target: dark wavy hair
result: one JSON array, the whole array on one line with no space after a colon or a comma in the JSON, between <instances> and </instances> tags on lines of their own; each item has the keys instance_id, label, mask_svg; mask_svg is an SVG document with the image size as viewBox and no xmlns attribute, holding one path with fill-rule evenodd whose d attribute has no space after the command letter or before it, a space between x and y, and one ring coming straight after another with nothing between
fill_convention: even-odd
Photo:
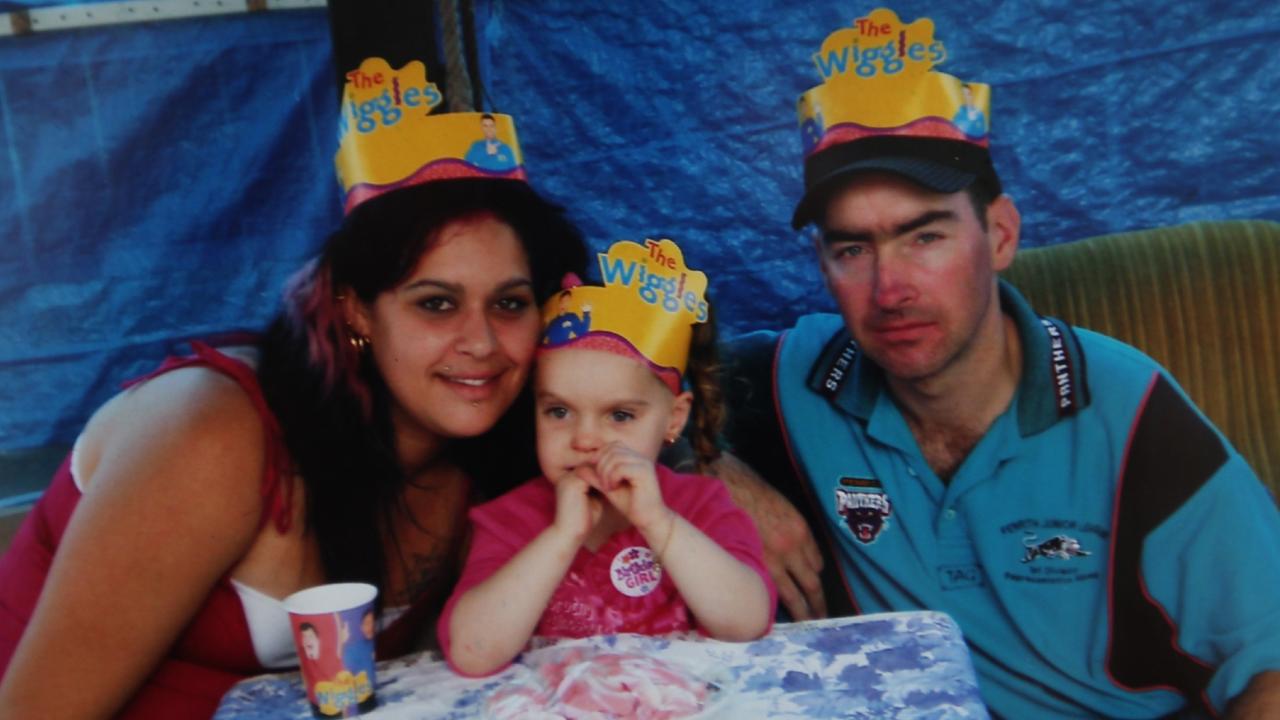
<instances>
[{"instance_id":1,"label":"dark wavy hair","mask_svg":"<svg viewBox=\"0 0 1280 720\"><path fill-rule=\"evenodd\" d=\"M721 380L722 368L719 356L714 306L708 298L708 316L705 322L694 325L686 367L685 378L693 397L688 428L685 433L691 443L698 473L711 474L713 464L721 455L719 440L724 424L726 412Z\"/></svg>"},{"instance_id":2,"label":"dark wavy hair","mask_svg":"<svg viewBox=\"0 0 1280 720\"><path fill-rule=\"evenodd\" d=\"M388 574L383 543L394 511L401 506L407 478L398 460L391 421L392 398L372 359L352 346L337 294L350 292L366 303L405 280L448 223L487 214L511 226L530 260L534 292L539 304L556 291L565 272L584 272L588 255L580 232L564 213L522 181L463 179L427 183L382 194L357 206L327 240L318 257L294 277L286 291L286 309L271 324L260 343L261 357L258 374L268 404L279 423L290 457L306 491L306 523L318 540L321 560L328 581L367 581L384 590ZM491 497L536 474L532 402L527 387L494 428L480 437L451 441L447 453L472 479L473 494Z\"/></svg>"}]
</instances>

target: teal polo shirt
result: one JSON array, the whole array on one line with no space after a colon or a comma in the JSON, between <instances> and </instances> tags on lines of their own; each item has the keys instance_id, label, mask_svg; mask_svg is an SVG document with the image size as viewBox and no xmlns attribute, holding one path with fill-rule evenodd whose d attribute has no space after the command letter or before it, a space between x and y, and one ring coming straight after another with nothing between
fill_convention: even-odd
<instances>
[{"instance_id":1,"label":"teal polo shirt","mask_svg":"<svg viewBox=\"0 0 1280 720\"><path fill-rule=\"evenodd\" d=\"M1023 374L1011 404L994 422L946 484L927 465L877 366L859 353L838 315L807 315L782 337L773 360L773 395L788 450L804 482L850 598L860 612L932 609L952 614L966 635L987 703L1000 717L1157 717L1187 706L1220 710L1259 670L1280 669L1280 515L1267 489L1157 363L1124 343L1038 315L1010 285L1000 284L1001 307L1014 320L1023 346Z\"/></svg>"}]
</instances>

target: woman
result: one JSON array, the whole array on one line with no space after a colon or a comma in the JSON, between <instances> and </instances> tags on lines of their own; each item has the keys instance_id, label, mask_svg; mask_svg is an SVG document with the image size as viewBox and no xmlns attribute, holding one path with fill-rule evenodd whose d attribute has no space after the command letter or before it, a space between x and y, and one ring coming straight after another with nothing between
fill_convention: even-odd
<instances>
[{"instance_id":1,"label":"woman","mask_svg":"<svg viewBox=\"0 0 1280 720\"><path fill-rule=\"evenodd\" d=\"M289 291L286 308L257 345L257 359L198 345L193 357L173 361L111 400L94 415L0 565L0 706L12 717L208 717L229 685L246 676L294 663L292 641L279 599L301 588L332 581L361 580L378 585L382 623L378 652L384 656L406 651L419 627L429 627L452 586L467 504L534 474L531 413L524 389L540 327L538 308L567 272L583 272L586 255L580 235L561 213L519 180L464 179L432 182L383 194L356 207Z\"/></svg>"}]
</instances>

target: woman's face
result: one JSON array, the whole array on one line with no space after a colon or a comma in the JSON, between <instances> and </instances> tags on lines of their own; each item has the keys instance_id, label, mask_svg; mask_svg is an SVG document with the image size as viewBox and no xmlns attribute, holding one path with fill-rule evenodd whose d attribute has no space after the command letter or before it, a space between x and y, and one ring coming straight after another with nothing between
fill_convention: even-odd
<instances>
[{"instance_id":1,"label":"woman's face","mask_svg":"<svg viewBox=\"0 0 1280 720\"><path fill-rule=\"evenodd\" d=\"M488 431L508 409L526 382L541 326L528 259L512 227L487 214L454 221L443 227L405 280L367 304L354 301L348 311L354 328L369 339L374 362L390 390L394 425L402 459L412 459L416 452L433 454L442 439L476 436Z\"/></svg>"}]
</instances>

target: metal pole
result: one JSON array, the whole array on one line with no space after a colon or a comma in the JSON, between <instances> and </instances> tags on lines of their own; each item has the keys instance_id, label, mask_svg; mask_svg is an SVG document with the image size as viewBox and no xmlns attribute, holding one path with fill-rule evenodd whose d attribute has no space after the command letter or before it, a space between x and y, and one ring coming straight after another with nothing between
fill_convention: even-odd
<instances>
[{"instance_id":1,"label":"metal pole","mask_svg":"<svg viewBox=\"0 0 1280 720\"><path fill-rule=\"evenodd\" d=\"M322 8L326 7L326 0L126 0L128 1L48 6L0 14L0 37L14 36L97 27L255 12Z\"/></svg>"}]
</instances>

